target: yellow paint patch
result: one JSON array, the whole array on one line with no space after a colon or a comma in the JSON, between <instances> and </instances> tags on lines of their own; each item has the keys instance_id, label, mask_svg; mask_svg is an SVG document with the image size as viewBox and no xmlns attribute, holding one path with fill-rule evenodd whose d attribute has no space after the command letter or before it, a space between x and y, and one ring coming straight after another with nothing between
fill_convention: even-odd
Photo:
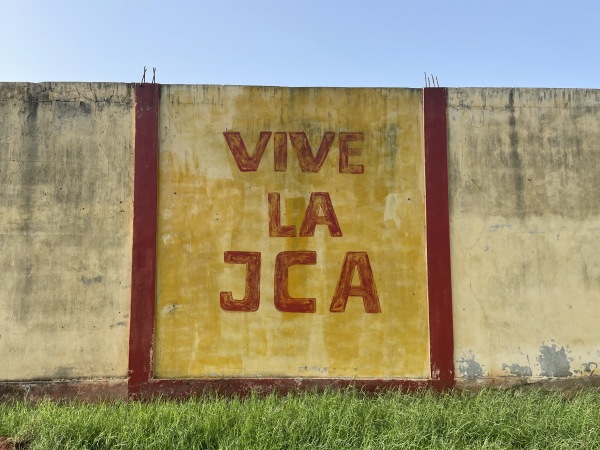
<instances>
[{"instance_id":1,"label":"yellow paint patch","mask_svg":"<svg viewBox=\"0 0 600 450\"><path fill-rule=\"evenodd\" d=\"M362 89L230 87L210 86L162 86L160 110L159 213L155 375L160 378L260 376L303 377L388 377L429 378L429 345L425 250L424 169L422 145L422 114L421 91L405 89ZM329 312L347 252L367 252L382 313L366 313L362 296L349 296L345 312ZM290 266L288 288L291 297L316 298L315 313L280 312L274 306L275 260L282 251L316 251L316 264ZM233 299L242 299L246 293L246 265L224 263L224 253L232 251L261 252L260 303L256 312L225 311L220 305L220 292L232 292ZM312 193L328 193L343 236L333 236L326 224L317 224L313 236L298 236ZM303 172L290 133L305 132L315 156L326 131L335 134L328 154L317 173ZM223 132L239 132L251 158L262 131L272 133L256 171L241 172ZM280 193L281 227L295 225L296 237L270 237L268 193ZM286 133L287 170L274 171L275 133ZM341 133L362 133L362 140L348 141L348 161L340 162ZM340 173L340 166L364 166L364 173ZM355 271L352 285L362 284Z\"/></svg>"}]
</instances>

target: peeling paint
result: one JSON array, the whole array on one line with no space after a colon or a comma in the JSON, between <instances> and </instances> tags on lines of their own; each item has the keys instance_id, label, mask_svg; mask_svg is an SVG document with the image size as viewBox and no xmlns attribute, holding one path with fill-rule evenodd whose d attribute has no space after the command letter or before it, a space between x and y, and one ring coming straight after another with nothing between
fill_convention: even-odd
<instances>
[{"instance_id":1,"label":"peeling paint","mask_svg":"<svg viewBox=\"0 0 600 450\"><path fill-rule=\"evenodd\" d=\"M532 377L532 371L531 367L527 366L523 366L518 364L503 364L501 369L508 371L511 375L523 377Z\"/></svg>"},{"instance_id":2,"label":"peeling paint","mask_svg":"<svg viewBox=\"0 0 600 450\"><path fill-rule=\"evenodd\" d=\"M311 367L307 366L299 366L298 369L301 373L306 371L314 373L327 373L329 369L328 367L312 366Z\"/></svg>"},{"instance_id":3,"label":"peeling paint","mask_svg":"<svg viewBox=\"0 0 600 450\"><path fill-rule=\"evenodd\" d=\"M597 369L598 367L598 363L594 362L588 362L586 363L582 363L583 367L583 372L584 374L588 374L590 376L594 375L594 373Z\"/></svg>"},{"instance_id":4,"label":"peeling paint","mask_svg":"<svg viewBox=\"0 0 600 450\"><path fill-rule=\"evenodd\" d=\"M172 304L164 307L162 311L163 314L173 314L178 306L181 307L181 305Z\"/></svg>"},{"instance_id":5,"label":"peeling paint","mask_svg":"<svg viewBox=\"0 0 600 450\"><path fill-rule=\"evenodd\" d=\"M483 376L484 372L481 364L475 360L472 352L469 352L468 356L458 360L458 370L461 376L467 378L478 378Z\"/></svg>"},{"instance_id":6,"label":"peeling paint","mask_svg":"<svg viewBox=\"0 0 600 450\"><path fill-rule=\"evenodd\" d=\"M554 343L550 346L543 344L540 348L540 355L536 358L541 368L541 376L552 377L566 377L574 375L570 370L570 360L564 347L557 348L557 345Z\"/></svg>"}]
</instances>

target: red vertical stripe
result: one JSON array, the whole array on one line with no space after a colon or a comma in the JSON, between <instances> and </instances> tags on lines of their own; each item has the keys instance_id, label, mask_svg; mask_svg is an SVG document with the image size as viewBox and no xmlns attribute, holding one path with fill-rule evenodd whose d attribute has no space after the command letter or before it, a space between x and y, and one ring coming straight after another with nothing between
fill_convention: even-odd
<instances>
[{"instance_id":1,"label":"red vertical stripe","mask_svg":"<svg viewBox=\"0 0 600 450\"><path fill-rule=\"evenodd\" d=\"M158 146L158 110L159 84L138 84L136 88L135 127L135 160L132 271L130 331L129 352L129 395L137 394L145 383L150 382L153 377L153 364L152 357L154 326L155 302L157 210Z\"/></svg>"},{"instance_id":2,"label":"red vertical stripe","mask_svg":"<svg viewBox=\"0 0 600 450\"><path fill-rule=\"evenodd\" d=\"M424 88L424 132L425 156L427 247L428 283L429 306L430 348L431 376L434 385L442 389L452 387L454 383L454 353L452 307L449 218L447 157L447 124L446 120L447 92L446 88Z\"/></svg>"}]
</instances>

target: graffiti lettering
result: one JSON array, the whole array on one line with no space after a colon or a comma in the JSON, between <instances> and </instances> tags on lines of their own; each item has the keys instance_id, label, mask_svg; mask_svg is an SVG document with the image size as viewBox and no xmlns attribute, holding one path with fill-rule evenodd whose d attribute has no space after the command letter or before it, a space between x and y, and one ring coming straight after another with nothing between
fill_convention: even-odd
<instances>
[{"instance_id":1,"label":"graffiti lettering","mask_svg":"<svg viewBox=\"0 0 600 450\"><path fill-rule=\"evenodd\" d=\"M251 157L249 154L243 140L239 132L225 132L224 135L231 152L240 171L245 172L251 172L257 170L269 140L271 136L271 132L261 132L253 154Z\"/></svg>"},{"instance_id":2,"label":"graffiti lettering","mask_svg":"<svg viewBox=\"0 0 600 450\"><path fill-rule=\"evenodd\" d=\"M319 172L327 157L335 138L335 132L325 132L315 156L306 132L281 132L261 131L252 157L249 153L240 132L234 131L225 131L223 134L237 166L241 172L256 172L272 134L274 134L274 172L287 172L288 135L294 150L298 158L302 172L315 173ZM339 173L352 174L364 174L364 165L353 165L349 163L349 156L361 156L362 148L348 146L352 142L362 142L364 138L363 132L339 132Z\"/></svg>"},{"instance_id":3,"label":"graffiti lettering","mask_svg":"<svg viewBox=\"0 0 600 450\"><path fill-rule=\"evenodd\" d=\"M331 132L326 132L323 137L316 156L313 156L313 152L309 143L308 138L305 132L289 132L290 139L293 147L297 154L300 164L302 172L311 172L315 173L319 171L323 164L335 137L335 133Z\"/></svg>"},{"instance_id":4,"label":"graffiti lettering","mask_svg":"<svg viewBox=\"0 0 600 450\"><path fill-rule=\"evenodd\" d=\"M325 192L316 192L311 194L309 203L307 207L304 219L300 229L300 237L309 237L314 235L315 228L317 224L327 225L331 236L336 237L342 237L342 232L337 219L329 194ZM323 211L324 215L320 217L318 214L320 208Z\"/></svg>"},{"instance_id":5,"label":"graffiti lettering","mask_svg":"<svg viewBox=\"0 0 600 450\"><path fill-rule=\"evenodd\" d=\"M246 286L244 299L238 300L234 300L231 292L220 292L220 305L223 310L232 311L241 311L250 312L258 310L260 299L260 282L261 254L257 252L228 251L224 255L224 262L231 264L246 264L247 270L245 284Z\"/></svg>"},{"instance_id":6,"label":"graffiti lettering","mask_svg":"<svg viewBox=\"0 0 600 450\"><path fill-rule=\"evenodd\" d=\"M327 225L331 236L336 237L341 237L342 233L329 193L323 192L311 193L310 198L300 230L300 237L310 237L314 235L316 225ZM281 226L280 197L280 193L268 193L269 211L269 236L274 237L296 237L296 227L292 225ZM320 209L324 215L319 215Z\"/></svg>"},{"instance_id":7,"label":"graffiti lettering","mask_svg":"<svg viewBox=\"0 0 600 450\"><path fill-rule=\"evenodd\" d=\"M269 211L269 236L274 237L296 237L296 227L292 225L281 226L280 199L280 193L268 193Z\"/></svg>"},{"instance_id":8,"label":"graffiti lettering","mask_svg":"<svg viewBox=\"0 0 600 450\"><path fill-rule=\"evenodd\" d=\"M274 282L274 301L276 309L282 312L313 313L316 311L316 300L313 298L291 298L288 292L288 268L293 265L299 264L308 265L315 265L317 258L316 252L312 251L287 251L278 254L276 258Z\"/></svg>"},{"instance_id":9,"label":"graffiti lettering","mask_svg":"<svg viewBox=\"0 0 600 450\"><path fill-rule=\"evenodd\" d=\"M330 312L344 312L349 296L358 296L363 298L364 307L367 313L381 313L381 310L374 279L368 256L366 252L347 252L345 258L340 276L332 302L330 306ZM355 268L358 270L358 274L361 284L357 285L351 285Z\"/></svg>"},{"instance_id":10,"label":"graffiti lettering","mask_svg":"<svg viewBox=\"0 0 600 450\"><path fill-rule=\"evenodd\" d=\"M334 313L345 312L348 297L353 296L362 297L366 313L382 313L380 305L372 269L366 252L348 252L345 256L340 275L329 310ZM289 275L287 270L294 265L314 265L317 261L317 253L313 251L285 251L276 255L274 279L274 300L275 308L281 312L304 313L316 313L316 298L299 298L291 297L288 290ZM227 251L224 258L226 263L239 264L246 264L247 269L246 278L246 290L244 298L240 300L233 299L231 292L220 292L220 306L224 311L253 312L258 310L260 302L260 286L261 252L249 252ZM353 286L352 281L355 268L361 283Z\"/></svg>"},{"instance_id":11,"label":"graffiti lettering","mask_svg":"<svg viewBox=\"0 0 600 450\"><path fill-rule=\"evenodd\" d=\"M362 142L364 139L363 133L340 133L339 156L339 173L361 174L364 173L364 165L349 165L349 156L360 156L362 153L362 148L356 147L348 148L348 143L353 141Z\"/></svg>"}]
</instances>

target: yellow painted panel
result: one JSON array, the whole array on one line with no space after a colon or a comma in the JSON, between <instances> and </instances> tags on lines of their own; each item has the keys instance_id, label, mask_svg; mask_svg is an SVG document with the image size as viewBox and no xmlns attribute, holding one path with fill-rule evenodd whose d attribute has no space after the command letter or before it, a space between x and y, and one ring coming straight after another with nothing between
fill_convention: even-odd
<instances>
[{"instance_id":1,"label":"yellow painted panel","mask_svg":"<svg viewBox=\"0 0 600 450\"><path fill-rule=\"evenodd\" d=\"M280 88L220 86L162 86L160 110L159 211L155 373L158 378L261 376L304 377L388 377L429 378L429 355L425 247L424 166L422 146L422 99L420 90L380 89ZM246 296L246 264L225 263L226 252L260 252L260 300L257 311L232 311L221 308L220 293L231 292L234 307ZM352 287L344 312L330 312L345 260L348 253L363 255L363 265L349 272L345 286ZM314 298L314 312L282 312L275 307L275 285L287 290L292 298ZM287 284L275 272L276 262L283 252L313 252L314 264L291 264ZM238 155L241 171L231 149L241 149L240 137L247 149L246 162ZM269 194L279 194L280 208L269 209ZM304 156L304 172L298 154L307 149L303 131L313 152ZM270 236L269 219L275 228L291 237ZM320 167L317 150L330 148ZM330 204L340 229L334 225L333 213L325 214ZM372 289L366 280L370 271L375 282ZM265 152L259 159L254 149ZM371 267L364 264L365 252ZM299 302L291 299L292 310ZM280 221L273 218L280 209Z\"/></svg>"}]
</instances>

